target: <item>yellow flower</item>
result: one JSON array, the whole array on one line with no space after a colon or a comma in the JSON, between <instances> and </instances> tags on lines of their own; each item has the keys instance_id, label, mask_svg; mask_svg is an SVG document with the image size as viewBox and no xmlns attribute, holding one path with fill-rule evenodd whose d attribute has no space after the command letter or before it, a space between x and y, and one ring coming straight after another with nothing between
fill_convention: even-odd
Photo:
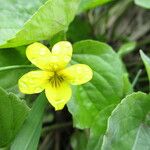
<instances>
[{"instance_id":1,"label":"yellow flower","mask_svg":"<svg viewBox=\"0 0 150 150\"><path fill-rule=\"evenodd\" d=\"M33 71L30 72L22 76L19 80L19 88L22 93L28 94L39 93L43 91L45 89L46 96L51 105L55 107L55 110L59 110L63 109L64 106L69 100L71 98L72 92L70 84L75 85L79 85L87 82L91 79L93 75L92 71L90 67L84 64L76 64L71 66L67 68L65 68L71 59L72 55L72 50L73 52L72 45L67 41L62 41L57 43L56 43L53 47L51 51L45 46L42 44L37 42L32 44L27 47L26 54L28 59L41 70Z\"/></svg>"}]
</instances>

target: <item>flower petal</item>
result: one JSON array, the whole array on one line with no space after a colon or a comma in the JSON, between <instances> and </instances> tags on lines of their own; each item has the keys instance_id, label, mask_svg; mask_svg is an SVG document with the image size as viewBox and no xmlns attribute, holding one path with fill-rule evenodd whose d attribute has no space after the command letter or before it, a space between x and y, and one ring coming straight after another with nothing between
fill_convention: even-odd
<instances>
[{"instance_id":1,"label":"flower petal","mask_svg":"<svg viewBox=\"0 0 150 150\"><path fill-rule=\"evenodd\" d=\"M38 70L40 71L32 71L22 76L19 80L19 88L22 93L28 94L39 93L44 90L44 89L46 85L49 81L49 78L54 74L51 72L42 71Z\"/></svg>"},{"instance_id":2,"label":"flower petal","mask_svg":"<svg viewBox=\"0 0 150 150\"><path fill-rule=\"evenodd\" d=\"M73 51L71 43L67 41L61 41L57 43L53 46L52 50L52 54L57 55L63 55L71 57L72 55L72 51Z\"/></svg>"},{"instance_id":3,"label":"flower petal","mask_svg":"<svg viewBox=\"0 0 150 150\"><path fill-rule=\"evenodd\" d=\"M65 78L65 80L66 80L70 83L74 85L78 85L83 84L87 82L92 79L93 74L92 70L88 65L82 64L77 64L72 66L71 66L59 72L59 74Z\"/></svg>"},{"instance_id":4,"label":"flower petal","mask_svg":"<svg viewBox=\"0 0 150 150\"><path fill-rule=\"evenodd\" d=\"M67 65L70 60L70 58L64 56L58 55L53 55L50 57L49 64L50 68L49 66L50 69L49 70L53 71L57 71L62 69Z\"/></svg>"},{"instance_id":5,"label":"flower petal","mask_svg":"<svg viewBox=\"0 0 150 150\"><path fill-rule=\"evenodd\" d=\"M71 43L67 41L62 41L57 43L53 46L52 51L52 55L54 56L58 56L62 58L61 63L63 64L64 68L69 62L71 60L72 54L73 49Z\"/></svg>"},{"instance_id":6,"label":"flower petal","mask_svg":"<svg viewBox=\"0 0 150 150\"><path fill-rule=\"evenodd\" d=\"M26 53L27 57L32 63L33 64L40 68L40 69L44 70L48 70L50 69L50 65L49 61L51 57L51 53L49 49L47 47L40 43L36 42L32 44L27 47Z\"/></svg>"},{"instance_id":7,"label":"flower petal","mask_svg":"<svg viewBox=\"0 0 150 150\"><path fill-rule=\"evenodd\" d=\"M72 92L71 88L69 84L65 82L62 82L59 87L54 87L50 84L46 87L45 92L46 92L46 96L53 107L55 107L55 110L59 110L63 109L65 105L69 100L71 97Z\"/></svg>"}]
</instances>

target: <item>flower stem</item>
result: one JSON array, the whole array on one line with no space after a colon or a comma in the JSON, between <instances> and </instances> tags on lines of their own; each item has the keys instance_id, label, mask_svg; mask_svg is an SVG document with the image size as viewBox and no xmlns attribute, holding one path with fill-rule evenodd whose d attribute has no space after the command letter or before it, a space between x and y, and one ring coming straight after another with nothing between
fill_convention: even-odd
<instances>
[{"instance_id":1,"label":"flower stem","mask_svg":"<svg viewBox=\"0 0 150 150\"><path fill-rule=\"evenodd\" d=\"M142 72L142 69L140 69L137 74L132 83L132 87L134 88Z\"/></svg>"},{"instance_id":2,"label":"flower stem","mask_svg":"<svg viewBox=\"0 0 150 150\"><path fill-rule=\"evenodd\" d=\"M59 130L57 129L65 128L71 126L72 126L72 122L64 122L66 123L56 124L52 125L44 128L43 131L44 133L47 132L54 130Z\"/></svg>"},{"instance_id":3,"label":"flower stem","mask_svg":"<svg viewBox=\"0 0 150 150\"><path fill-rule=\"evenodd\" d=\"M4 71L8 70L19 69L32 68L37 68L35 66L29 65L14 65L12 66L0 67L0 71Z\"/></svg>"}]
</instances>

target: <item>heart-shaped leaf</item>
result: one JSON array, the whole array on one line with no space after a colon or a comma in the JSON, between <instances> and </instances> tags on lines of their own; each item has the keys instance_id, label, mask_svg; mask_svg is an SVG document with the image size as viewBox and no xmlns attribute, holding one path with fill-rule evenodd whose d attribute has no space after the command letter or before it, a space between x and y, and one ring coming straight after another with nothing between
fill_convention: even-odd
<instances>
[{"instance_id":1,"label":"heart-shaped leaf","mask_svg":"<svg viewBox=\"0 0 150 150\"><path fill-rule=\"evenodd\" d=\"M0 87L0 147L8 146L7 145L11 142L18 132L24 121L28 113L29 109L23 100L21 100L13 94L11 93L7 93L2 89Z\"/></svg>"},{"instance_id":2,"label":"heart-shaped leaf","mask_svg":"<svg viewBox=\"0 0 150 150\"><path fill-rule=\"evenodd\" d=\"M121 103L117 106L111 115L108 121L108 125L106 135L105 133L104 140L102 146L102 150L109 150L107 149L116 150L121 150L119 149L128 150L149 150L150 146L150 141L149 143L150 135L150 95L148 95L144 93L138 92L139 93L134 93L130 95L123 99Z\"/></svg>"},{"instance_id":3,"label":"heart-shaped leaf","mask_svg":"<svg viewBox=\"0 0 150 150\"><path fill-rule=\"evenodd\" d=\"M132 89L131 86L126 86L130 84L128 80L124 80L124 73L122 65L118 55L113 51L111 47L103 43L95 41L89 40L79 42L74 45L74 52L73 59L72 63L80 63L89 65L92 69L94 74L93 79L89 82L83 85L74 88L73 92L73 96L71 100L68 105L69 110L73 116L74 123L77 127L82 128L91 128L91 136L94 135L98 142L99 138L104 134L107 126L107 119L111 113L113 109L128 92ZM127 89L127 87L130 88L131 89Z\"/></svg>"}]
</instances>

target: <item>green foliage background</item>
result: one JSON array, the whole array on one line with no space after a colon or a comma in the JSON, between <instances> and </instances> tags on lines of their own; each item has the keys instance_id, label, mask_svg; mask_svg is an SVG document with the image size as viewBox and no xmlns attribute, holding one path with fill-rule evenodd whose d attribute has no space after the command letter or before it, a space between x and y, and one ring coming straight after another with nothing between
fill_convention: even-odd
<instances>
[{"instance_id":1,"label":"green foliage background","mask_svg":"<svg viewBox=\"0 0 150 150\"><path fill-rule=\"evenodd\" d=\"M150 60L149 56L150 42L149 38L150 28L150 13L149 15L150 4L149 0L74 0L32 0L28 1L24 0L0 0L0 148L14 150L37 150L35 149L45 150L52 149L57 150L61 149L86 150L149 150L150 146L150 98L149 91L150 69ZM93 79L89 82L81 86L73 87L73 95L71 99L64 110L60 112L55 112L48 102L44 94L36 95L25 95L19 92L17 83L19 78L25 73L35 68L27 59L25 54L26 46L32 42L39 41L51 48L57 42L62 40L67 40L72 42L74 51L71 64L82 63L89 65L92 69L94 73Z\"/></svg>"}]
</instances>

